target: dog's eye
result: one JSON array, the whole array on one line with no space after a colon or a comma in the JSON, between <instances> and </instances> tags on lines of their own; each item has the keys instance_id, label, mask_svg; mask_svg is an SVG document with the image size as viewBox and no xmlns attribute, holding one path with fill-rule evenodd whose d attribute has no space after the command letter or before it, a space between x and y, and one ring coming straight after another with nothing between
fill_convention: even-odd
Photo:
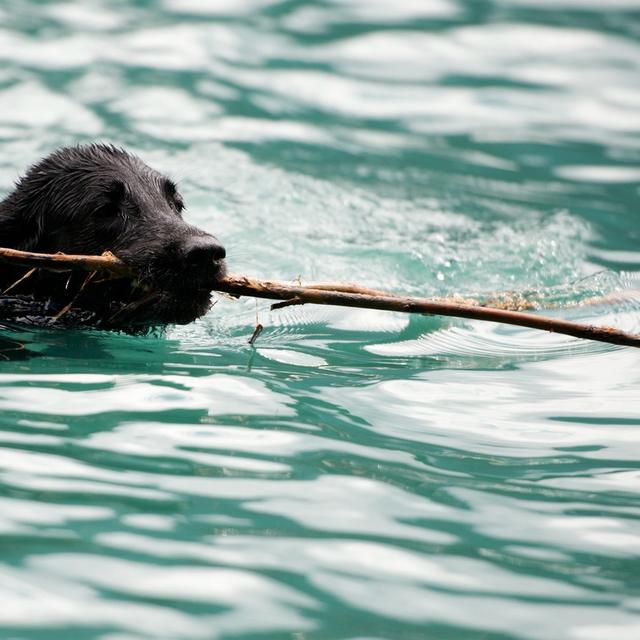
<instances>
[{"instance_id":1,"label":"dog's eye","mask_svg":"<svg viewBox=\"0 0 640 640\"><path fill-rule=\"evenodd\" d=\"M117 207L121 204L125 197L126 193L126 186L123 181L118 179L114 179L109 186L107 192L107 196L109 203Z\"/></svg>"},{"instance_id":2,"label":"dog's eye","mask_svg":"<svg viewBox=\"0 0 640 640\"><path fill-rule=\"evenodd\" d=\"M120 217L126 198L126 186L122 180L115 179L107 186L105 193L105 198L100 209L98 217L99 220L106 221L110 224L113 218Z\"/></svg>"},{"instance_id":3,"label":"dog's eye","mask_svg":"<svg viewBox=\"0 0 640 640\"><path fill-rule=\"evenodd\" d=\"M175 208L178 213L182 212L184 208L184 203L182 198L178 192L176 184L170 180L166 180L164 183L164 189L167 199L171 205Z\"/></svg>"}]
</instances>

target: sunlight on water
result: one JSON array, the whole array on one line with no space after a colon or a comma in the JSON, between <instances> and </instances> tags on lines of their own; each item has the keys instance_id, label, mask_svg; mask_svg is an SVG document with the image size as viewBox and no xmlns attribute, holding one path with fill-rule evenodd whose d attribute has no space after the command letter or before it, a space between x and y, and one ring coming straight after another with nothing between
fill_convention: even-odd
<instances>
[{"instance_id":1,"label":"sunlight on water","mask_svg":"<svg viewBox=\"0 0 640 640\"><path fill-rule=\"evenodd\" d=\"M506 640L631 640L640 637L639 589L640 370L636 351L503 325L341 308L295 306L272 312L264 302L221 298L205 318L149 337L2 326L0 356L0 638L40 640L427 638ZM27 166L61 145L103 139L125 146L177 180L187 203L186 218L222 239L235 273L295 281L350 281L411 295L525 294L557 317L640 332L640 75L640 3L636 0L398 0L204 0L45 2L0 2L0 191L4 194ZM253 349L246 343L258 321L265 326Z\"/></svg>"}]
</instances>

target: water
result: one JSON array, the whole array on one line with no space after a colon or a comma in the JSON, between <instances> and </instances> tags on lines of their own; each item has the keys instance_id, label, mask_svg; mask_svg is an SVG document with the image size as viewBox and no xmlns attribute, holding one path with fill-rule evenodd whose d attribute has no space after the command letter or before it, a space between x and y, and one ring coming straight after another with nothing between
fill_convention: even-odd
<instances>
[{"instance_id":1,"label":"water","mask_svg":"<svg viewBox=\"0 0 640 640\"><path fill-rule=\"evenodd\" d=\"M161 336L131 337L92 331L1 330L0 336L25 346L31 356L0 362L0 637L14 640L351 639L629 640L640 636L640 417L638 352L505 326L343 309L292 307L271 313L264 302L221 300L204 319ZM6 0L0 4L0 191L5 192L24 168L59 145L101 139L124 145L179 180L189 220L217 234L227 247L233 272L289 280L348 280L412 295L531 290L564 303L553 315L640 331L640 303L632 291L640 279L639 179L640 175L640 3L635 0L375 0L186 0L66 3ZM257 319L266 327L253 349L247 343ZM593 295L611 295L601 305L570 306Z\"/></svg>"}]
</instances>

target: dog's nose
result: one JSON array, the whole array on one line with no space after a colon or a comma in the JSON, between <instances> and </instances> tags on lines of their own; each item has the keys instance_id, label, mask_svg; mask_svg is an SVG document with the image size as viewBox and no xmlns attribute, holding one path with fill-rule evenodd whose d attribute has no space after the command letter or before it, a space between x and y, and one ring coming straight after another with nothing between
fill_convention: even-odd
<instances>
[{"instance_id":1,"label":"dog's nose","mask_svg":"<svg viewBox=\"0 0 640 640\"><path fill-rule=\"evenodd\" d=\"M214 237L197 236L187 240L183 248L183 253L185 261L189 266L199 269L200 268L205 269L211 266L216 262L220 261L226 257L226 249L218 243Z\"/></svg>"}]
</instances>

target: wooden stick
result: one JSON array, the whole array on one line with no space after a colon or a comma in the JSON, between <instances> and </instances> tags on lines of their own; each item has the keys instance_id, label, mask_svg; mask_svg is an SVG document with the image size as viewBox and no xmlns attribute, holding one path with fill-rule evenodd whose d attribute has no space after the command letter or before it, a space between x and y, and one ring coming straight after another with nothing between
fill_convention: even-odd
<instances>
[{"instance_id":1,"label":"wooden stick","mask_svg":"<svg viewBox=\"0 0 640 640\"><path fill-rule=\"evenodd\" d=\"M33 267L56 271L76 270L89 271L105 271L115 276L124 277L130 277L135 276L135 271L109 252L107 252L100 256L37 253L5 248L0 248L0 261L16 266Z\"/></svg>"},{"instance_id":2,"label":"wooden stick","mask_svg":"<svg viewBox=\"0 0 640 640\"><path fill-rule=\"evenodd\" d=\"M337 284L329 291L330 284L322 283L320 288L253 279L242 276L229 275L215 283L214 290L234 295L292 301L296 304L313 304L332 305L454 317L488 321L542 330L579 338L627 346L640 347L640 335L632 334L613 328L588 325L521 312L480 306L456 301L406 297L362 288L357 285ZM43 254L0 248L0 260L14 265L59 270L105 271L119 277L136 277L135 271L110 253L99 256L53 254Z\"/></svg>"},{"instance_id":3,"label":"wooden stick","mask_svg":"<svg viewBox=\"0 0 640 640\"><path fill-rule=\"evenodd\" d=\"M434 315L439 315L489 321L549 331L574 337L627 346L640 347L640 335L631 334L614 328L588 325L527 313L497 309L454 302L447 302L391 295L372 295L323 290L277 282L256 280L242 276L229 275L215 285L215 290L232 294L280 300L295 299L297 305L306 303L342 306Z\"/></svg>"}]
</instances>

